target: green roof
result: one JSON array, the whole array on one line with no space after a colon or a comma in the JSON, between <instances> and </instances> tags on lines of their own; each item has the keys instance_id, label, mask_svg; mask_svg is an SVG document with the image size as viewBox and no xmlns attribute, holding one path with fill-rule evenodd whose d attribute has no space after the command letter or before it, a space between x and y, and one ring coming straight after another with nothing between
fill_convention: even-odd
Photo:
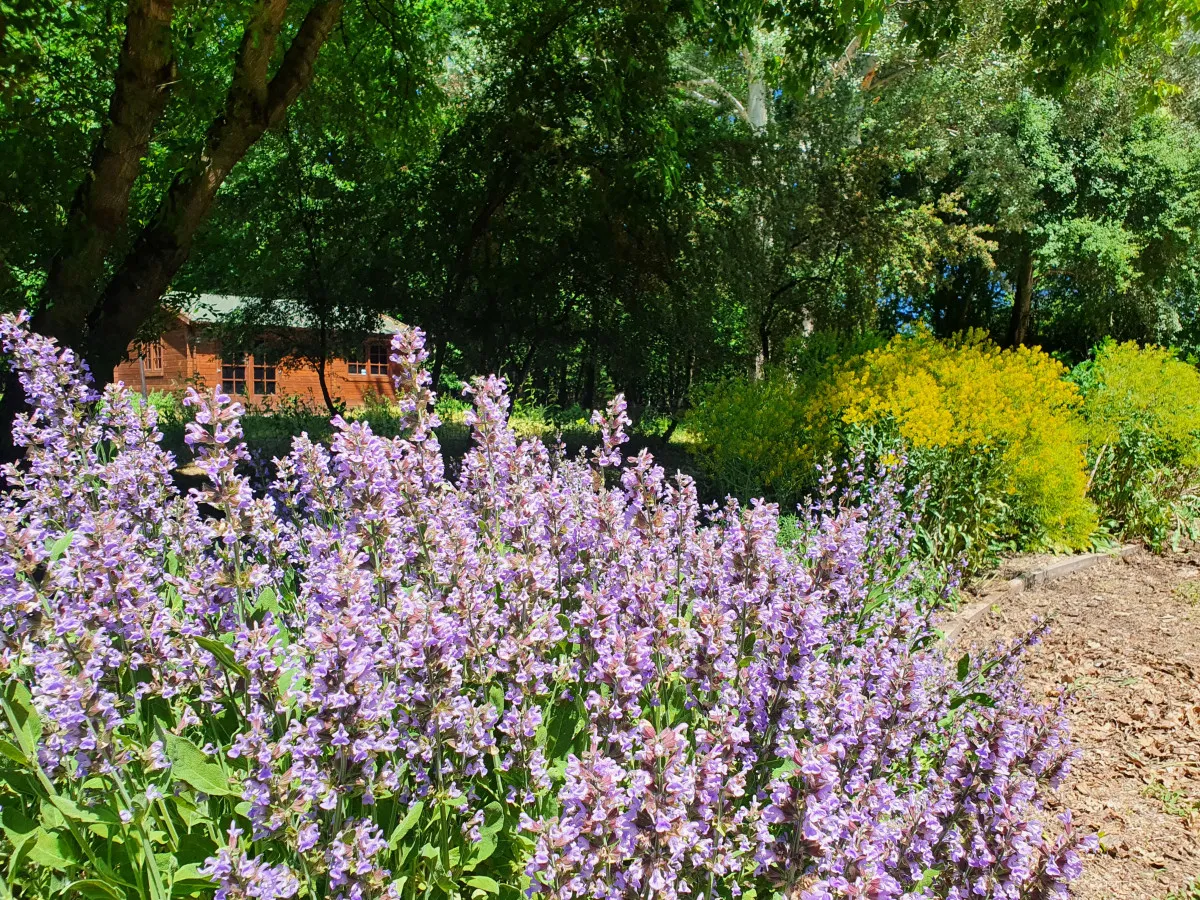
<instances>
[{"instance_id":1,"label":"green roof","mask_svg":"<svg viewBox=\"0 0 1200 900\"><path fill-rule=\"evenodd\" d=\"M261 302L262 298L210 293L179 295L175 296L180 303L181 310L189 320L201 323L218 323L240 311L250 304ZM401 330L403 326L399 320L387 315L380 315L378 334L393 334ZM285 323L293 327L305 327L305 322L299 318L293 304L284 304L284 310L292 320Z\"/></svg>"}]
</instances>

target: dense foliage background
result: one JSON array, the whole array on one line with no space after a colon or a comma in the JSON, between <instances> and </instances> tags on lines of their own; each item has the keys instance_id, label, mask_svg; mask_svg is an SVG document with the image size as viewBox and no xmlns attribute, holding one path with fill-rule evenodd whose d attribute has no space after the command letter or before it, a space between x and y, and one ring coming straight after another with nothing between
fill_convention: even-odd
<instances>
[{"instance_id":1,"label":"dense foliage background","mask_svg":"<svg viewBox=\"0 0 1200 900\"><path fill-rule=\"evenodd\" d=\"M374 0L340 3L307 85L220 175L218 193L196 222L176 222L183 195L217 133L245 112L238 86L257 15L282 9L268 72L279 73L310 16L328 13L329 2L173 3L170 70L153 101L141 165L132 174L125 220L105 225L103 261L76 279L74 299L93 293L104 301L82 320L41 329L83 350L98 372L123 345L111 307L131 268L170 245L170 258L154 272L164 288L261 297L256 320L300 314L350 342L384 311L428 330L436 379L493 370L508 378L517 401L590 408L620 389L634 408L674 415L709 380L782 361L790 338L813 330L893 330L919 318L941 336L978 326L1002 343L1038 343L1075 361L1103 336L1196 346L1197 221L1200 214L1200 142L1191 2L1086 6L1025 0L760 4L635 2L594 5L562 0ZM93 1L3 5L0 105L0 300L7 308L67 309L62 284L77 246L81 188L104 171L97 146L121 136L107 127L129 11L155 4ZM144 337L162 320L149 311L134 323Z\"/></svg>"}]
</instances>

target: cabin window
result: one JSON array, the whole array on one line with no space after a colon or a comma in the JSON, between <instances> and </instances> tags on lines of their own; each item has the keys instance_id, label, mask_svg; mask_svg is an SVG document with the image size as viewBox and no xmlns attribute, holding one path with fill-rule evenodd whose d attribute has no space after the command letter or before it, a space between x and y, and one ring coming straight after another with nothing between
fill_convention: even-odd
<instances>
[{"instance_id":1,"label":"cabin window","mask_svg":"<svg viewBox=\"0 0 1200 900\"><path fill-rule=\"evenodd\" d=\"M367 364L361 349L356 348L350 350L347 355L348 369L348 374L353 375L367 375Z\"/></svg>"},{"instance_id":2,"label":"cabin window","mask_svg":"<svg viewBox=\"0 0 1200 900\"><path fill-rule=\"evenodd\" d=\"M143 351L142 357L144 369L147 374L161 374L163 370L163 345L161 340L157 340L146 345Z\"/></svg>"},{"instance_id":3,"label":"cabin window","mask_svg":"<svg viewBox=\"0 0 1200 900\"><path fill-rule=\"evenodd\" d=\"M273 354L264 352L254 356L253 375L253 386L255 395L272 395L276 393L276 374L277 360Z\"/></svg>"},{"instance_id":4,"label":"cabin window","mask_svg":"<svg viewBox=\"0 0 1200 900\"><path fill-rule=\"evenodd\" d=\"M222 357L221 377L222 391L232 396L246 394L246 358L244 353L225 353Z\"/></svg>"},{"instance_id":5,"label":"cabin window","mask_svg":"<svg viewBox=\"0 0 1200 900\"><path fill-rule=\"evenodd\" d=\"M387 375L389 364L389 350L388 346L382 343L370 343L367 347L368 352L369 370L371 375Z\"/></svg>"}]
</instances>

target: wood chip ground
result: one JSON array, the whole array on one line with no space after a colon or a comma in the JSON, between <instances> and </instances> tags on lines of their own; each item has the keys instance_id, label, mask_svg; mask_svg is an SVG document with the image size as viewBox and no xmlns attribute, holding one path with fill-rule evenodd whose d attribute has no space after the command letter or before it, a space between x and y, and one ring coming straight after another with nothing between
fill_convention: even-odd
<instances>
[{"instance_id":1,"label":"wood chip ground","mask_svg":"<svg viewBox=\"0 0 1200 900\"><path fill-rule=\"evenodd\" d=\"M1085 754L1058 800L1075 811L1078 822L1101 835L1102 852L1089 860L1074 895L1081 900L1165 900L1200 879L1200 551L1158 557L1140 550L1124 560L1106 561L1086 571L1017 593L996 594L996 602L957 636L955 644L967 646L1013 636L1028 627L1033 616L1052 619L1051 632L1029 658L1025 675L1032 690L1049 698L1065 688L1073 697L1070 715L1074 738Z\"/></svg>"}]
</instances>

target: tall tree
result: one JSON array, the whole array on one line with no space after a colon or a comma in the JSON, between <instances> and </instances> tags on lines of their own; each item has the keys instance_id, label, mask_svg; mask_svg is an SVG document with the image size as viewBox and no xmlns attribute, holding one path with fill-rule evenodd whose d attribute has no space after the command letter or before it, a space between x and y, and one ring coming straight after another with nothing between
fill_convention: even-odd
<instances>
[{"instance_id":1,"label":"tall tree","mask_svg":"<svg viewBox=\"0 0 1200 900\"><path fill-rule=\"evenodd\" d=\"M223 108L210 124L202 144L166 188L153 214L140 230L129 251L105 279L105 261L128 218L131 192L177 75L172 38L174 0L128 0L124 38L107 119L99 137L89 167L70 207L62 246L50 264L45 289L47 300L34 318L34 327L82 351L94 371L103 375L121 360L142 323L153 311L189 252L197 231L228 174L266 130L280 121L288 108L312 80L317 54L342 15L344 0L318 0L304 14L274 73L271 66L290 6L289 0L255 0L246 18Z\"/></svg>"},{"instance_id":2,"label":"tall tree","mask_svg":"<svg viewBox=\"0 0 1200 900\"><path fill-rule=\"evenodd\" d=\"M319 53L343 18L346 0L256 0L202 4L181 0L101 0L55 16L30 17L18 23L25 32L6 32L5 42L44 47L45 62L62 65L33 75L14 85L1 110L6 121L69 121L73 127L56 129L58 134L94 129L95 139L56 240L49 232L55 214L32 223L53 251L42 278L26 274L18 280L36 308L33 326L81 352L98 378L106 380L144 324L152 320L230 173L314 81ZM362 2L353 4L355 34L390 33L394 43L384 69L395 85L421 68L420 42L412 37L413 19L429 15L425 7ZM90 80L91 97L80 103L69 89L73 64L88 60L82 71L91 76L112 38L117 40L113 69ZM21 401L19 388L10 378L4 390L3 413L6 423ZM88 108L103 90L108 96L106 110ZM70 28L96 35L92 41L66 37ZM15 184L13 194L35 193ZM4 144L22 144L8 133ZM395 59L408 62L398 74Z\"/></svg>"}]
</instances>

